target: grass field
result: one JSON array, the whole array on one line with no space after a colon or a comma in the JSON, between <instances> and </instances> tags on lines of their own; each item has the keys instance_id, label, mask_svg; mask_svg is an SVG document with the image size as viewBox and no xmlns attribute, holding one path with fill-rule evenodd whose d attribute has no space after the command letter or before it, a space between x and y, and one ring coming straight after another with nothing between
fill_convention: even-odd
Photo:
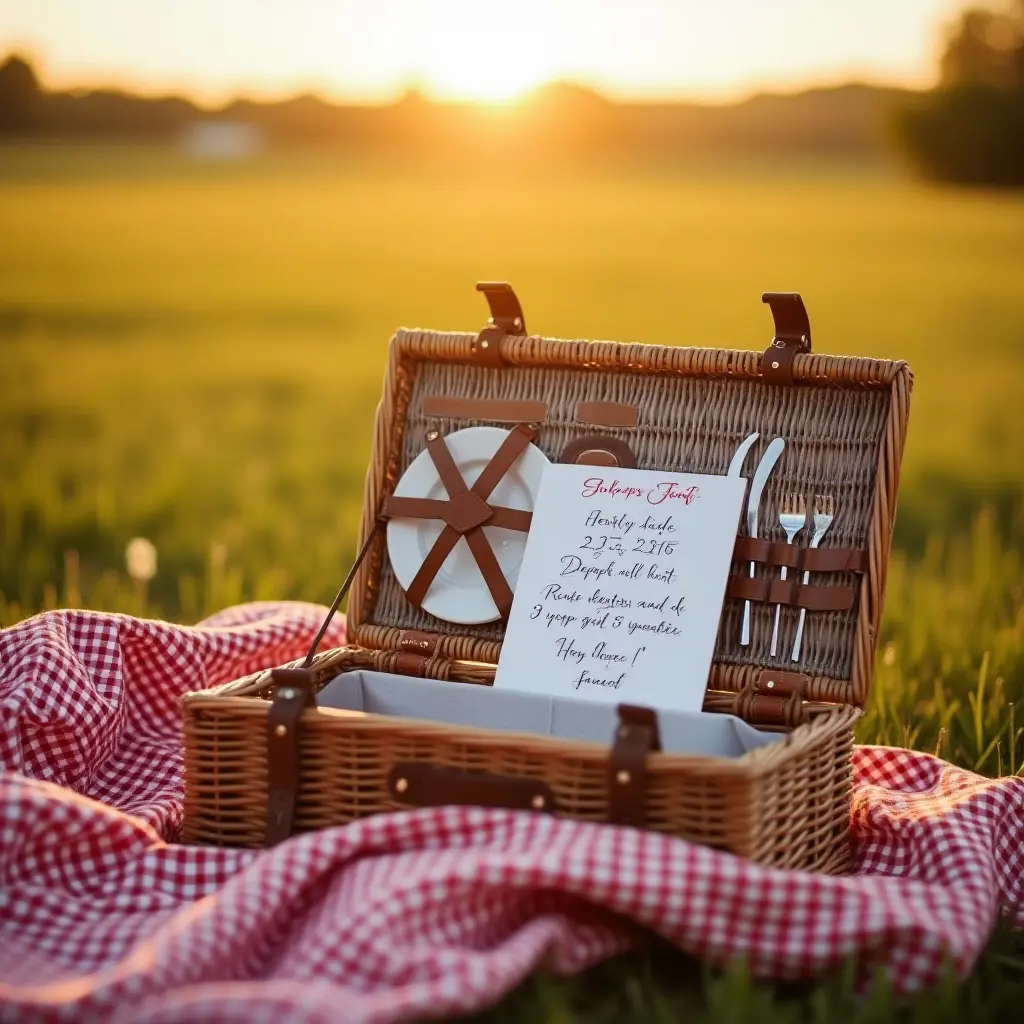
<instances>
[{"instance_id":1,"label":"grass field","mask_svg":"<svg viewBox=\"0 0 1024 1024\"><path fill-rule=\"evenodd\" d=\"M876 168L765 166L544 170L509 162L486 175L412 163L365 165L333 157L269 157L244 168L196 168L161 150L0 148L0 625L45 606L77 604L193 620L221 605L257 596L329 600L350 558L387 338L398 324L474 330L485 315L472 283L496 278L515 282L532 331L550 335L757 348L767 343L772 322L758 295L765 289L800 290L809 305L816 350L906 358L916 372L916 389L877 685L861 739L919 746L991 775L1019 771L1024 751L1013 705L1024 692L1024 392L1024 196L924 188ZM1024 994L1024 964L1002 935L970 984L917 1012L932 1021L953 1010L989 1013ZM630 961L602 973L626 1018L682 1012L655 973ZM722 975L701 987L710 1020L759 1020L782 994ZM779 1019L890 1019L891 1006L857 1018L842 991L825 986L774 1006ZM505 1014L572 1020L578 988L537 983L505 1005ZM151 538L159 550L159 573L146 595L122 575L124 544L136 534Z\"/></svg>"}]
</instances>

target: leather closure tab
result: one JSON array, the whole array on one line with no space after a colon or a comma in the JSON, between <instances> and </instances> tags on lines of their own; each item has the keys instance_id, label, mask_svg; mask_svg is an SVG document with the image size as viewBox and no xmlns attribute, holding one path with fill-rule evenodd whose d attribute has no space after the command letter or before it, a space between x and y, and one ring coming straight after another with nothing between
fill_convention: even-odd
<instances>
[{"instance_id":1,"label":"leather closure tab","mask_svg":"<svg viewBox=\"0 0 1024 1024\"><path fill-rule=\"evenodd\" d=\"M399 646L402 651L428 657L434 653L439 637L435 634L413 630L406 630L401 633L399 640Z\"/></svg>"},{"instance_id":2,"label":"leather closure tab","mask_svg":"<svg viewBox=\"0 0 1024 1024\"><path fill-rule=\"evenodd\" d=\"M403 762L395 765L387 777L388 794L398 803L419 807L431 807L451 805L466 805L537 811L551 813L557 811L557 803L553 792L547 783L538 779L459 770L445 766L416 762Z\"/></svg>"},{"instance_id":3,"label":"leather closure tab","mask_svg":"<svg viewBox=\"0 0 1024 1024\"><path fill-rule=\"evenodd\" d=\"M608 765L608 793L609 820L613 823L642 828L645 820L646 760L648 752L659 751L661 746L657 715L653 709L629 705L619 705L617 709L619 721L613 742Z\"/></svg>"},{"instance_id":4,"label":"leather closure tab","mask_svg":"<svg viewBox=\"0 0 1024 1024\"><path fill-rule=\"evenodd\" d=\"M811 330L807 310L800 294L795 292L764 292L762 296L762 302L768 305L772 313L774 324L774 340L779 342L800 352L811 352Z\"/></svg>"},{"instance_id":5,"label":"leather closure tab","mask_svg":"<svg viewBox=\"0 0 1024 1024\"><path fill-rule=\"evenodd\" d=\"M491 316L490 322L512 335L526 335L526 328L524 314L519 300L510 284L506 282L478 282L475 289L483 294L488 304Z\"/></svg>"},{"instance_id":6,"label":"leather closure tab","mask_svg":"<svg viewBox=\"0 0 1024 1024\"><path fill-rule=\"evenodd\" d=\"M505 365L501 353L501 343L506 335L522 336L526 334L525 320L520 303L511 286L504 282L481 282L476 285L476 289L484 294L492 316L473 342L473 360L481 366L496 368Z\"/></svg>"},{"instance_id":7,"label":"leather closure tab","mask_svg":"<svg viewBox=\"0 0 1024 1024\"><path fill-rule=\"evenodd\" d=\"M629 445L618 439L601 435L591 435L570 441L562 451L558 459L559 463L595 465L619 468L637 468L637 459Z\"/></svg>"},{"instance_id":8,"label":"leather closure tab","mask_svg":"<svg viewBox=\"0 0 1024 1024\"><path fill-rule=\"evenodd\" d=\"M788 698L793 696L802 697L810 681L809 677L803 673L780 671L772 669L766 669L761 671L754 684L755 691L759 694Z\"/></svg>"},{"instance_id":9,"label":"leather closure tab","mask_svg":"<svg viewBox=\"0 0 1024 1024\"><path fill-rule=\"evenodd\" d=\"M801 296L797 293L781 293L767 292L762 294L762 301L770 306L775 327L773 340L762 356L760 367L762 378L767 384L788 385L793 384L793 364L797 354L811 352L811 333L808 315Z\"/></svg>"},{"instance_id":10,"label":"leather closure tab","mask_svg":"<svg viewBox=\"0 0 1024 1024\"><path fill-rule=\"evenodd\" d=\"M271 847L288 838L292 832L300 778L298 728L299 720L304 709L315 706L313 673L308 669L275 669L271 675L273 695L267 717L266 740L268 775L268 795L265 846Z\"/></svg>"}]
</instances>

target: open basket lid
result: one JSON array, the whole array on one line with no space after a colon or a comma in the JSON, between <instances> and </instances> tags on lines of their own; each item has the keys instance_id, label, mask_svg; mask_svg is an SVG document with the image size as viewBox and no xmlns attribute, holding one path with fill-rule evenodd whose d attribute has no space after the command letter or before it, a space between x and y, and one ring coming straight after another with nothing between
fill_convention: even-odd
<instances>
[{"instance_id":1,"label":"open basket lid","mask_svg":"<svg viewBox=\"0 0 1024 1024\"><path fill-rule=\"evenodd\" d=\"M827 495L836 510L827 548L855 554L846 560L824 559L821 586L850 591L850 600L807 616L801 661L788 664L788 647L797 625L798 606L783 609L780 656L768 658L771 613L755 614L751 644L738 643L742 601L726 598L709 687L736 692L765 681L782 697L798 688L805 700L863 706L870 688L913 379L906 362L811 354L809 325L802 301L792 293L766 293L777 329L765 352L557 340L528 335L519 301L507 284L480 285L491 307L491 320L476 334L400 329L392 339L365 490L360 536L360 562L353 576L348 612L350 642L365 647L403 652L413 673L414 661L432 657L496 664L504 633L503 621L464 626L439 619L421 608L423 587L409 600L387 556L383 523L395 512L395 486L414 460L456 431L469 426L500 426L509 431L513 446L532 441L550 461L577 461L582 451L608 464L689 473L724 474L739 443L753 431L760 433L757 454L776 436L786 437L788 453L763 492L760 517L775 533L783 494ZM467 531L478 525L478 503L464 498L460 512ZM770 552L758 573L768 594L773 568Z\"/></svg>"}]
</instances>

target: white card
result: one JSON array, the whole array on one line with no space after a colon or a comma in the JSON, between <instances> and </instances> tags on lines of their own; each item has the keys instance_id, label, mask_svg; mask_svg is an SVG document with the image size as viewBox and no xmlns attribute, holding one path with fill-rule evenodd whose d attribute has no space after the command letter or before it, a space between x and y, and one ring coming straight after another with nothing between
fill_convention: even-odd
<instances>
[{"instance_id":1,"label":"white card","mask_svg":"<svg viewBox=\"0 0 1024 1024\"><path fill-rule=\"evenodd\" d=\"M742 478L554 464L544 469L494 686L586 700L649 705L659 709L700 711L707 684L745 488Z\"/></svg>"}]
</instances>

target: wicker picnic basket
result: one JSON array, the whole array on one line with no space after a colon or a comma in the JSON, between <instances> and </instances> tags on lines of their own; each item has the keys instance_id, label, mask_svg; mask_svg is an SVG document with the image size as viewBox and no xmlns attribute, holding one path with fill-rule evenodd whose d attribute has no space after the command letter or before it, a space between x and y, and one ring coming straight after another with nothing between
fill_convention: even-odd
<instances>
[{"instance_id":1,"label":"wicker picnic basket","mask_svg":"<svg viewBox=\"0 0 1024 1024\"><path fill-rule=\"evenodd\" d=\"M491 804L656 829L773 865L833 873L847 870L853 726L869 694L913 378L905 362L811 354L807 311L795 293L767 294L775 321L775 336L763 352L554 340L528 335L519 301L507 284L481 285L493 316L478 334L400 330L392 340L366 485L359 556L331 612L349 589L347 646L317 653L322 629L306 659L184 697L185 787L184 842L239 846L271 845L291 835L409 806L454 803ZM827 544L816 549L739 536L704 706L785 737L734 759L661 752L655 712L624 707L608 744L317 707L316 693L342 673L362 669L485 687L492 682L503 638L503 622L461 627L431 617L402 589L386 557L383 532L397 480L430 439L470 425L521 426L550 460L723 474L736 445L753 430L788 440L787 457L764 491L762 522L776 524L783 493L828 494L837 510ZM774 604L782 603L780 657L767 656ZM787 652L805 609L803 656L794 672ZM753 602L752 643L739 645L743 600ZM782 565L791 569L788 583L778 579Z\"/></svg>"}]
</instances>

